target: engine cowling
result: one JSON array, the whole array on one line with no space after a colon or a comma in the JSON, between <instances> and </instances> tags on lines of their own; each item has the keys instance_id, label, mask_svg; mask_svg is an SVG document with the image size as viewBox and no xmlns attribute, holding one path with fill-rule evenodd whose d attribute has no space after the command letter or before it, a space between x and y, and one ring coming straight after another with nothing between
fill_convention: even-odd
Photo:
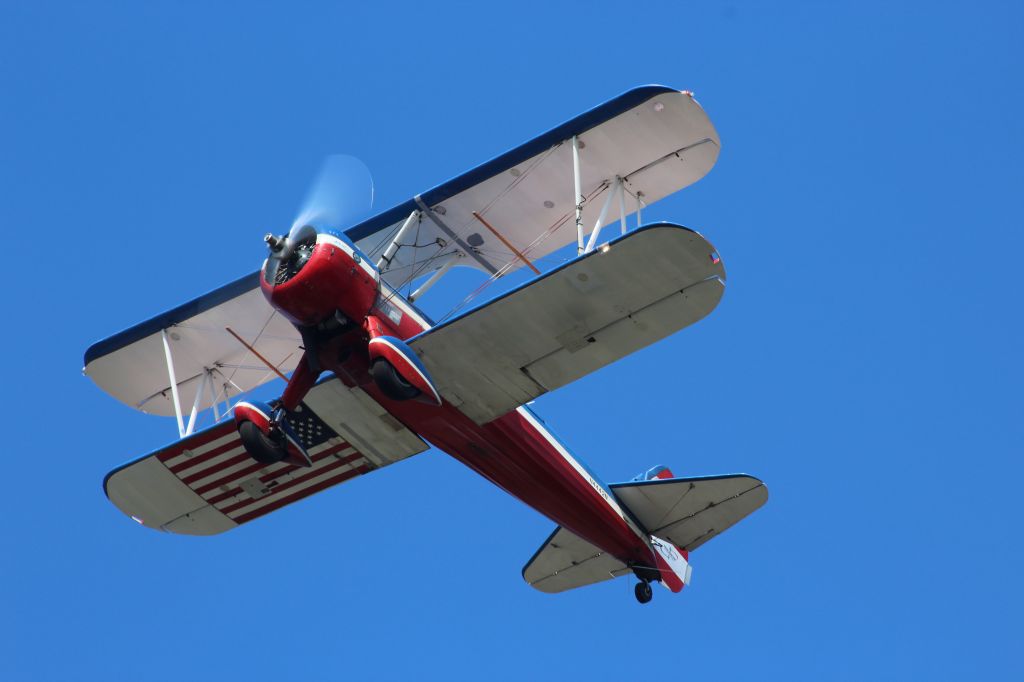
<instances>
[{"instance_id":1,"label":"engine cowling","mask_svg":"<svg viewBox=\"0 0 1024 682\"><path fill-rule=\"evenodd\" d=\"M301 230L293 236L279 238L268 236L271 254L265 263L260 276L261 289L271 305L294 323L303 327L319 324L340 310L350 319L361 319L368 313L377 297L379 273L342 234L331 231L318 232L310 227Z\"/></svg>"}]
</instances>

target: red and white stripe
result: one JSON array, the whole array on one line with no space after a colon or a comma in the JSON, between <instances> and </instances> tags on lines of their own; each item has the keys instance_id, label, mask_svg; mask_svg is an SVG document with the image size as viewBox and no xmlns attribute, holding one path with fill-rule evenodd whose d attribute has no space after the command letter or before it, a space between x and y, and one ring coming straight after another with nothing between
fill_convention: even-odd
<instances>
[{"instance_id":1,"label":"red and white stripe","mask_svg":"<svg viewBox=\"0 0 1024 682\"><path fill-rule=\"evenodd\" d=\"M158 458L177 478L214 507L239 524L246 522L332 486L371 470L374 466L349 444L337 436L310 450L312 468L298 467L288 463L262 464L254 461L244 449L233 422L226 422L211 429L179 443L159 453ZM266 493L256 499L240 486L256 478Z\"/></svg>"}]
</instances>

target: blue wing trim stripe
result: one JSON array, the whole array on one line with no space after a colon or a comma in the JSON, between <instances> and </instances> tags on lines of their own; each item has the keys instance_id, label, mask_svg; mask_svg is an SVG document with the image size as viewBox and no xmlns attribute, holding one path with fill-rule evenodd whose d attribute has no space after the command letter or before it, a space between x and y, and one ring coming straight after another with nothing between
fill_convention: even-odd
<instances>
[{"instance_id":1,"label":"blue wing trim stripe","mask_svg":"<svg viewBox=\"0 0 1024 682\"><path fill-rule=\"evenodd\" d=\"M609 486L613 491L618 488L629 488L652 487L662 485L693 481L725 480L739 478L748 478L754 480L763 486L763 481L753 476L743 473L736 473L734 474L712 475L689 477L680 477L665 479L655 479L644 481L629 481L618 483L614 483Z\"/></svg>"},{"instance_id":2,"label":"blue wing trim stripe","mask_svg":"<svg viewBox=\"0 0 1024 682\"><path fill-rule=\"evenodd\" d=\"M421 194L422 201L428 206L433 206L488 179L508 170L555 145L601 124L657 95L679 91L672 88L658 85L648 85L632 89L546 132L535 138ZM350 239L357 241L376 233L403 219L418 207L415 199L411 199L346 230Z\"/></svg>"},{"instance_id":3,"label":"blue wing trim stripe","mask_svg":"<svg viewBox=\"0 0 1024 682\"><path fill-rule=\"evenodd\" d=\"M83 365L88 366L93 360L118 350L150 335L186 320L256 288L259 286L259 271L256 271L141 323L95 343L86 350Z\"/></svg>"}]
</instances>

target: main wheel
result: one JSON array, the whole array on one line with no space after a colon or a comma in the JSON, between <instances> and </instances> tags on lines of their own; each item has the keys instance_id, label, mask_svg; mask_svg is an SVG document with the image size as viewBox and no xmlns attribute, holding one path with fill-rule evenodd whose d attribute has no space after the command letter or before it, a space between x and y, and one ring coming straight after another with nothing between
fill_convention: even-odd
<instances>
[{"instance_id":1,"label":"main wheel","mask_svg":"<svg viewBox=\"0 0 1024 682\"><path fill-rule=\"evenodd\" d=\"M241 422L238 428L239 434L244 447L250 456L259 463L270 464L284 460L288 455L286 446L283 436L279 439L275 439L267 435L257 426L252 422L247 420Z\"/></svg>"},{"instance_id":2,"label":"main wheel","mask_svg":"<svg viewBox=\"0 0 1024 682\"><path fill-rule=\"evenodd\" d=\"M646 582L640 582L635 585L635 597L639 603L644 604L650 602L653 596L653 592L650 583Z\"/></svg>"},{"instance_id":3,"label":"main wheel","mask_svg":"<svg viewBox=\"0 0 1024 682\"><path fill-rule=\"evenodd\" d=\"M385 358L377 358L371 366L370 373L378 387L385 396L393 400L400 401L408 400L417 397L420 393L419 389L406 382Z\"/></svg>"}]
</instances>

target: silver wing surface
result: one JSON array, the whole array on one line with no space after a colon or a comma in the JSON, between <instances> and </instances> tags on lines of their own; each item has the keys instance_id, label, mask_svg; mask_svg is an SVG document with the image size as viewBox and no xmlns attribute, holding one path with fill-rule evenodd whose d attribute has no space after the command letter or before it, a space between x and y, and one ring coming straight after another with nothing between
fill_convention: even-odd
<instances>
[{"instance_id":1,"label":"silver wing surface","mask_svg":"<svg viewBox=\"0 0 1024 682\"><path fill-rule=\"evenodd\" d=\"M402 241L418 245L402 247L382 276L395 289L442 266L450 258L488 273L507 272L526 265L516 252L533 261L577 240L572 137L577 136L585 231L630 216L642 205L648 205L699 180L712 168L719 154L719 138L707 115L690 93L661 86L637 87L447 182L386 211L346 232L375 261L410 216L417 214L415 238ZM615 196L608 211L603 208L616 187L616 178L621 178L625 189L621 208Z\"/></svg>"},{"instance_id":2,"label":"silver wing surface","mask_svg":"<svg viewBox=\"0 0 1024 682\"><path fill-rule=\"evenodd\" d=\"M382 273L382 281L396 289L451 262L492 273L509 272L577 240L571 138L578 137L583 218L586 231L634 214L640 208L699 180L716 163L719 147L718 136L702 108L690 94L658 85L632 89L469 171L354 226L338 226L374 261L411 216L416 228ZM289 323L273 311L260 293L256 272L93 345L85 353L84 372L103 389L121 401L144 412L168 416L176 414L166 356L172 357L180 406L206 410L232 394L251 390L276 376L228 331L229 327L275 366L287 372L298 360L300 339ZM613 196L621 178L621 205ZM537 366L538 379L543 383L545 370ZM514 391L514 395L531 395L534 391Z\"/></svg>"},{"instance_id":3,"label":"silver wing surface","mask_svg":"<svg viewBox=\"0 0 1024 682\"><path fill-rule=\"evenodd\" d=\"M566 529L559 526L546 541L523 569L524 580L534 588L546 593L556 593L630 574L631 570L625 564Z\"/></svg>"},{"instance_id":4,"label":"silver wing surface","mask_svg":"<svg viewBox=\"0 0 1024 682\"><path fill-rule=\"evenodd\" d=\"M108 393L127 405L150 414L173 416L175 412L167 361L170 356L181 403L187 408L195 404L198 410L204 410L233 396L250 390L277 377L227 329L232 330L283 372L291 371L301 355L300 336L291 323L276 312L266 300L259 287L258 273L253 273L95 344L86 351L83 372Z\"/></svg>"},{"instance_id":5,"label":"silver wing surface","mask_svg":"<svg viewBox=\"0 0 1024 682\"><path fill-rule=\"evenodd\" d=\"M556 389L702 319L716 307L724 291L725 270L714 248L699 234L681 226L662 223L641 228L536 279L457 318L433 328L409 341L431 374L442 396L476 421L484 424L547 392Z\"/></svg>"},{"instance_id":6,"label":"silver wing surface","mask_svg":"<svg viewBox=\"0 0 1024 682\"><path fill-rule=\"evenodd\" d=\"M254 461L245 451L231 418L112 471L103 482L108 497L121 511L147 527L181 534L206 535L221 533L325 489L427 450L427 445L358 388L349 389L334 377L313 387L291 422L314 462L311 468L299 468L286 463L262 464Z\"/></svg>"},{"instance_id":7,"label":"silver wing surface","mask_svg":"<svg viewBox=\"0 0 1024 682\"><path fill-rule=\"evenodd\" d=\"M611 485L613 493L649 533L668 540L681 549L691 551L723 532L765 504L768 497L767 487L759 479L743 474L735 475L663 479L615 484Z\"/></svg>"},{"instance_id":8,"label":"silver wing surface","mask_svg":"<svg viewBox=\"0 0 1024 682\"><path fill-rule=\"evenodd\" d=\"M768 490L759 479L741 474L734 475L663 479L615 484L610 487L620 502L649 534L668 540L681 549L691 551L723 532L762 506L767 500ZM533 587L543 592L555 593L629 574L630 570L625 564L560 526L540 548L523 569L523 577Z\"/></svg>"}]
</instances>

